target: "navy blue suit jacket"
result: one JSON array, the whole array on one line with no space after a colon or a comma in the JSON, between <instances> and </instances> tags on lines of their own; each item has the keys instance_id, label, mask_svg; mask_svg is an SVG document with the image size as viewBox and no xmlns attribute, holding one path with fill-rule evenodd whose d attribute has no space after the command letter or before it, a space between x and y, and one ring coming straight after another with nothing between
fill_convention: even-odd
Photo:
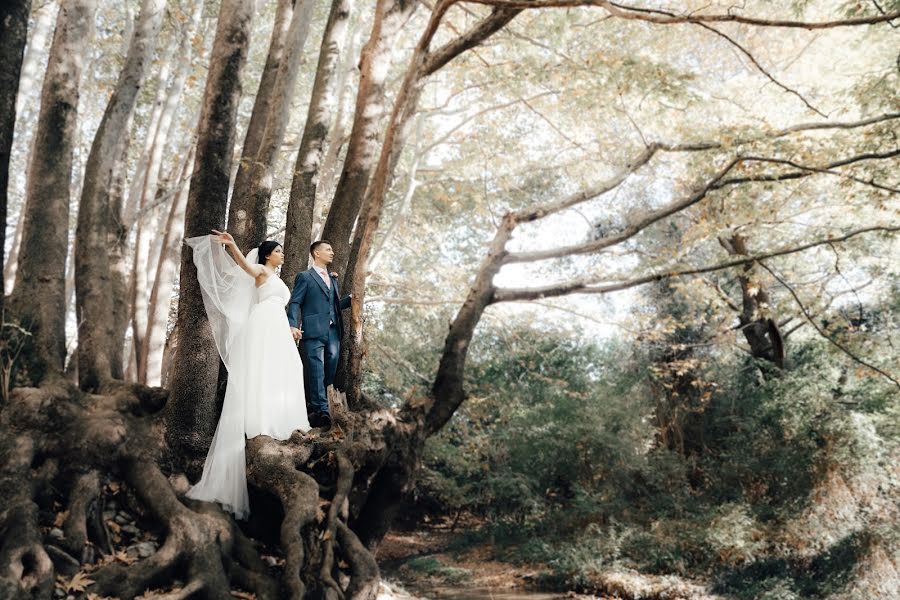
<instances>
[{"instance_id":1,"label":"navy blue suit jacket","mask_svg":"<svg viewBox=\"0 0 900 600\"><path fill-rule=\"evenodd\" d=\"M343 327L341 311L350 307L350 296L341 297L339 285L336 277L329 275L335 293L333 297L321 276L312 268L305 271L301 271L296 276L290 300L287 307L287 313L290 326L301 329L304 339L327 338L330 324L329 312L329 302L334 300L334 321L339 337L343 337Z\"/></svg>"}]
</instances>

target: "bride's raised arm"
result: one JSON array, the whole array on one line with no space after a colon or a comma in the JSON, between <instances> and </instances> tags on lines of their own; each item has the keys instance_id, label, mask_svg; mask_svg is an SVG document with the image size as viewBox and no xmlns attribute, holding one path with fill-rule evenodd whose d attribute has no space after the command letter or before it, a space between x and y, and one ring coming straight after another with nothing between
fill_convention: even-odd
<instances>
[{"instance_id":1,"label":"bride's raised arm","mask_svg":"<svg viewBox=\"0 0 900 600\"><path fill-rule=\"evenodd\" d=\"M265 270L263 266L259 264L251 264L241 252L234 239L230 233L212 230L215 235L212 236L214 241L225 245L234 259L241 268L255 279L264 274Z\"/></svg>"}]
</instances>

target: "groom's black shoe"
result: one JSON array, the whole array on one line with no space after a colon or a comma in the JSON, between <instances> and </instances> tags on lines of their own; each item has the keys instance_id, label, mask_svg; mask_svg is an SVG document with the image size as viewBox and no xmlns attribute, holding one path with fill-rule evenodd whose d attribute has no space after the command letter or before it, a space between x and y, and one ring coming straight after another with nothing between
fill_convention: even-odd
<instances>
[{"instance_id":1,"label":"groom's black shoe","mask_svg":"<svg viewBox=\"0 0 900 600\"><path fill-rule=\"evenodd\" d=\"M309 415L309 420L311 427L320 427L324 429L330 428L332 423L329 413L320 411L316 411Z\"/></svg>"}]
</instances>

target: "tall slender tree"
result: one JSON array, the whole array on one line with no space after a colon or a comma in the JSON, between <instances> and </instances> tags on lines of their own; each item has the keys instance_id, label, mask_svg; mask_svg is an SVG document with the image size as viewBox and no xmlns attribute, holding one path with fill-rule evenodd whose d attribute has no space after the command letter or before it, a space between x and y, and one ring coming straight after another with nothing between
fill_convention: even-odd
<instances>
[{"instance_id":1,"label":"tall slender tree","mask_svg":"<svg viewBox=\"0 0 900 600\"><path fill-rule=\"evenodd\" d=\"M369 175L377 159L378 142L380 137L379 125L385 110L385 87L393 48L396 38L419 4L413 0L378 0L369 39L361 51L359 81L353 123L341 174L322 233L322 238L330 241L335 251L335 261L331 267L343 275L349 260L351 236L369 180Z\"/></svg>"},{"instance_id":2,"label":"tall slender tree","mask_svg":"<svg viewBox=\"0 0 900 600\"><path fill-rule=\"evenodd\" d=\"M176 117L191 65L192 40L197 33L204 2L197 0L172 45L177 48L174 72L171 85L160 76L160 92L157 97L160 104L155 130L151 126L152 138L148 140L146 163L143 176L138 176L141 182L136 203L135 235L131 278L130 301L132 308L132 338L135 350L136 378L139 383L148 383L148 349L147 338L151 335L150 304L153 289L158 289L154 276L160 259L154 260L151 246L158 237L164 238L172 228L164 214L172 215L172 210L165 211L165 203L157 210L152 210L150 205L157 202L164 164L163 155L174 133ZM166 191L173 199L173 204L180 197L181 175L176 171L178 178L170 182L171 191ZM159 237L159 225L166 223L165 231ZM159 244L160 252L169 247L161 240ZM158 374L155 379L158 386ZM171 273L165 275L171 278Z\"/></svg>"},{"instance_id":3,"label":"tall slender tree","mask_svg":"<svg viewBox=\"0 0 900 600\"><path fill-rule=\"evenodd\" d=\"M121 197L113 198L115 182L122 174L124 154L129 138L129 129L138 94L148 70L163 20L165 0L143 0L124 65L93 141L87 161L76 232L75 255L76 313L80 323L77 356L80 387L94 391L113 379L121 379L123 374L122 353L125 307L125 290L124 273L111 265L111 254L121 252L122 238L127 232L122 231Z\"/></svg>"}]
</instances>

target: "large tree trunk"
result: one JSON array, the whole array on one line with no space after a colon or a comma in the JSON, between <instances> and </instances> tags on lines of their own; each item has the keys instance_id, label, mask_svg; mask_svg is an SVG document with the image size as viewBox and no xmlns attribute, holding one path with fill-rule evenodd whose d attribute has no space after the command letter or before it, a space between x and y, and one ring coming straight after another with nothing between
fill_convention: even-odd
<instances>
[{"instance_id":1,"label":"large tree trunk","mask_svg":"<svg viewBox=\"0 0 900 600\"><path fill-rule=\"evenodd\" d=\"M254 2L245 0L223 0L211 57L198 130L194 168L185 215L185 233L188 237L209 234L211 229L223 227L231 172L237 110L241 92L241 78L248 50ZM181 255L178 317L179 341L171 383L172 400L166 409L167 438L171 446L188 455L202 455L207 448L216 424L217 412L215 401L219 367L219 359L208 323L190 250Z\"/></svg>"},{"instance_id":2,"label":"large tree trunk","mask_svg":"<svg viewBox=\"0 0 900 600\"><path fill-rule=\"evenodd\" d=\"M4 258L8 204L9 168L16 116L16 104L21 70L27 38L27 29L31 4L31 0L12 0L0 6L0 215L2 222L0 229L0 274L4 269ZM5 293L4 282L0 278L0 316L2 316Z\"/></svg>"},{"instance_id":3,"label":"large tree trunk","mask_svg":"<svg viewBox=\"0 0 900 600\"><path fill-rule=\"evenodd\" d=\"M305 125L296 161L286 219L285 242L285 260L281 272L282 279L290 288L297 272L306 268L308 261L308 248L311 242L313 218L323 146L335 111L337 91L333 83L342 49L354 0L333 0L321 43L316 73Z\"/></svg>"},{"instance_id":4,"label":"large tree trunk","mask_svg":"<svg viewBox=\"0 0 900 600\"><path fill-rule=\"evenodd\" d=\"M124 332L125 285L119 263L123 261L122 248L124 244L121 217L121 173L124 152L129 135L129 127L140 87L148 69L164 14L165 0L143 0L141 10L125 63L94 139L85 168L85 176L78 216L75 251L76 267L76 314L80 324L77 356L80 387L86 390L95 390L113 379L122 377L121 345Z\"/></svg>"},{"instance_id":5,"label":"large tree trunk","mask_svg":"<svg viewBox=\"0 0 900 600\"><path fill-rule=\"evenodd\" d=\"M274 165L289 121L292 95L299 69L302 52L308 32L313 6L312 0L297 0L278 67L265 126L258 150L253 160L242 160L237 173L230 206L228 228L244 252L263 241L266 234L266 220L272 190Z\"/></svg>"},{"instance_id":6,"label":"large tree trunk","mask_svg":"<svg viewBox=\"0 0 900 600\"><path fill-rule=\"evenodd\" d=\"M372 30L368 41L362 50L360 58L360 74L354 118L343 169L321 237L330 241L335 253L332 269L342 274L346 272L350 251L350 239L367 187L371 170L376 161L381 119L385 111L385 84L394 43L398 34L409 19L418 4L415 0L378 0Z\"/></svg>"},{"instance_id":7,"label":"large tree trunk","mask_svg":"<svg viewBox=\"0 0 900 600\"><path fill-rule=\"evenodd\" d=\"M131 280L132 332L136 365L136 380L146 385L148 363L146 338L150 324L149 320L151 288L159 290L151 275L157 272L155 265L159 263L151 260L151 244L158 236L162 214L172 215L172 210L165 210L165 203L156 209L151 209L149 205L156 200L159 192L159 183L162 173L164 151L168 145L173 129L174 119L191 65L191 40L196 35L203 6L203 1L196 1L192 13L176 39L180 39L177 49L178 62L172 84L167 87L167 78L160 77L160 88L158 96L159 114L153 136L148 142L146 168L137 202L137 218L135 222L135 237ZM179 179L170 184L176 191L182 187ZM172 228L167 219L165 237ZM160 245L161 251L167 246L164 240ZM174 194L175 198L181 198L182 193ZM183 204L180 211L183 216Z\"/></svg>"},{"instance_id":8,"label":"large tree trunk","mask_svg":"<svg viewBox=\"0 0 900 600\"><path fill-rule=\"evenodd\" d=\"M9 299L13 314L34 336L33 364L27 366L32 381L41 381L62 374L66 355L65 338L65 275L68 244L69 196L72 167L72 157L83 55L93 31L95 0L70 0L63 3L59 11L41 96L41 106L32 154L28 170L21 252L16 278L15 292Z\"/></svg>"},{"instance_id":9,"label":"large tree trunk","mask_svg":"<svg viewBox=\"0 0 900 600\"><path fill-rule=\"evenodd\" d=\"M250 245L260 243L261 238L252 238L248 230L253 211L249 195L237 191L247 189L247 169L256 159L261 147L272 105L283 100L276 97L275 89L286 46L290 44L289 35L296 0L278 0L268 52L244 140L241 156L234 179L233 196L230 206L227 227L244 253L250 250ZM261 226L265 227L265 214Z\"/></svg>"}]
</instances>

